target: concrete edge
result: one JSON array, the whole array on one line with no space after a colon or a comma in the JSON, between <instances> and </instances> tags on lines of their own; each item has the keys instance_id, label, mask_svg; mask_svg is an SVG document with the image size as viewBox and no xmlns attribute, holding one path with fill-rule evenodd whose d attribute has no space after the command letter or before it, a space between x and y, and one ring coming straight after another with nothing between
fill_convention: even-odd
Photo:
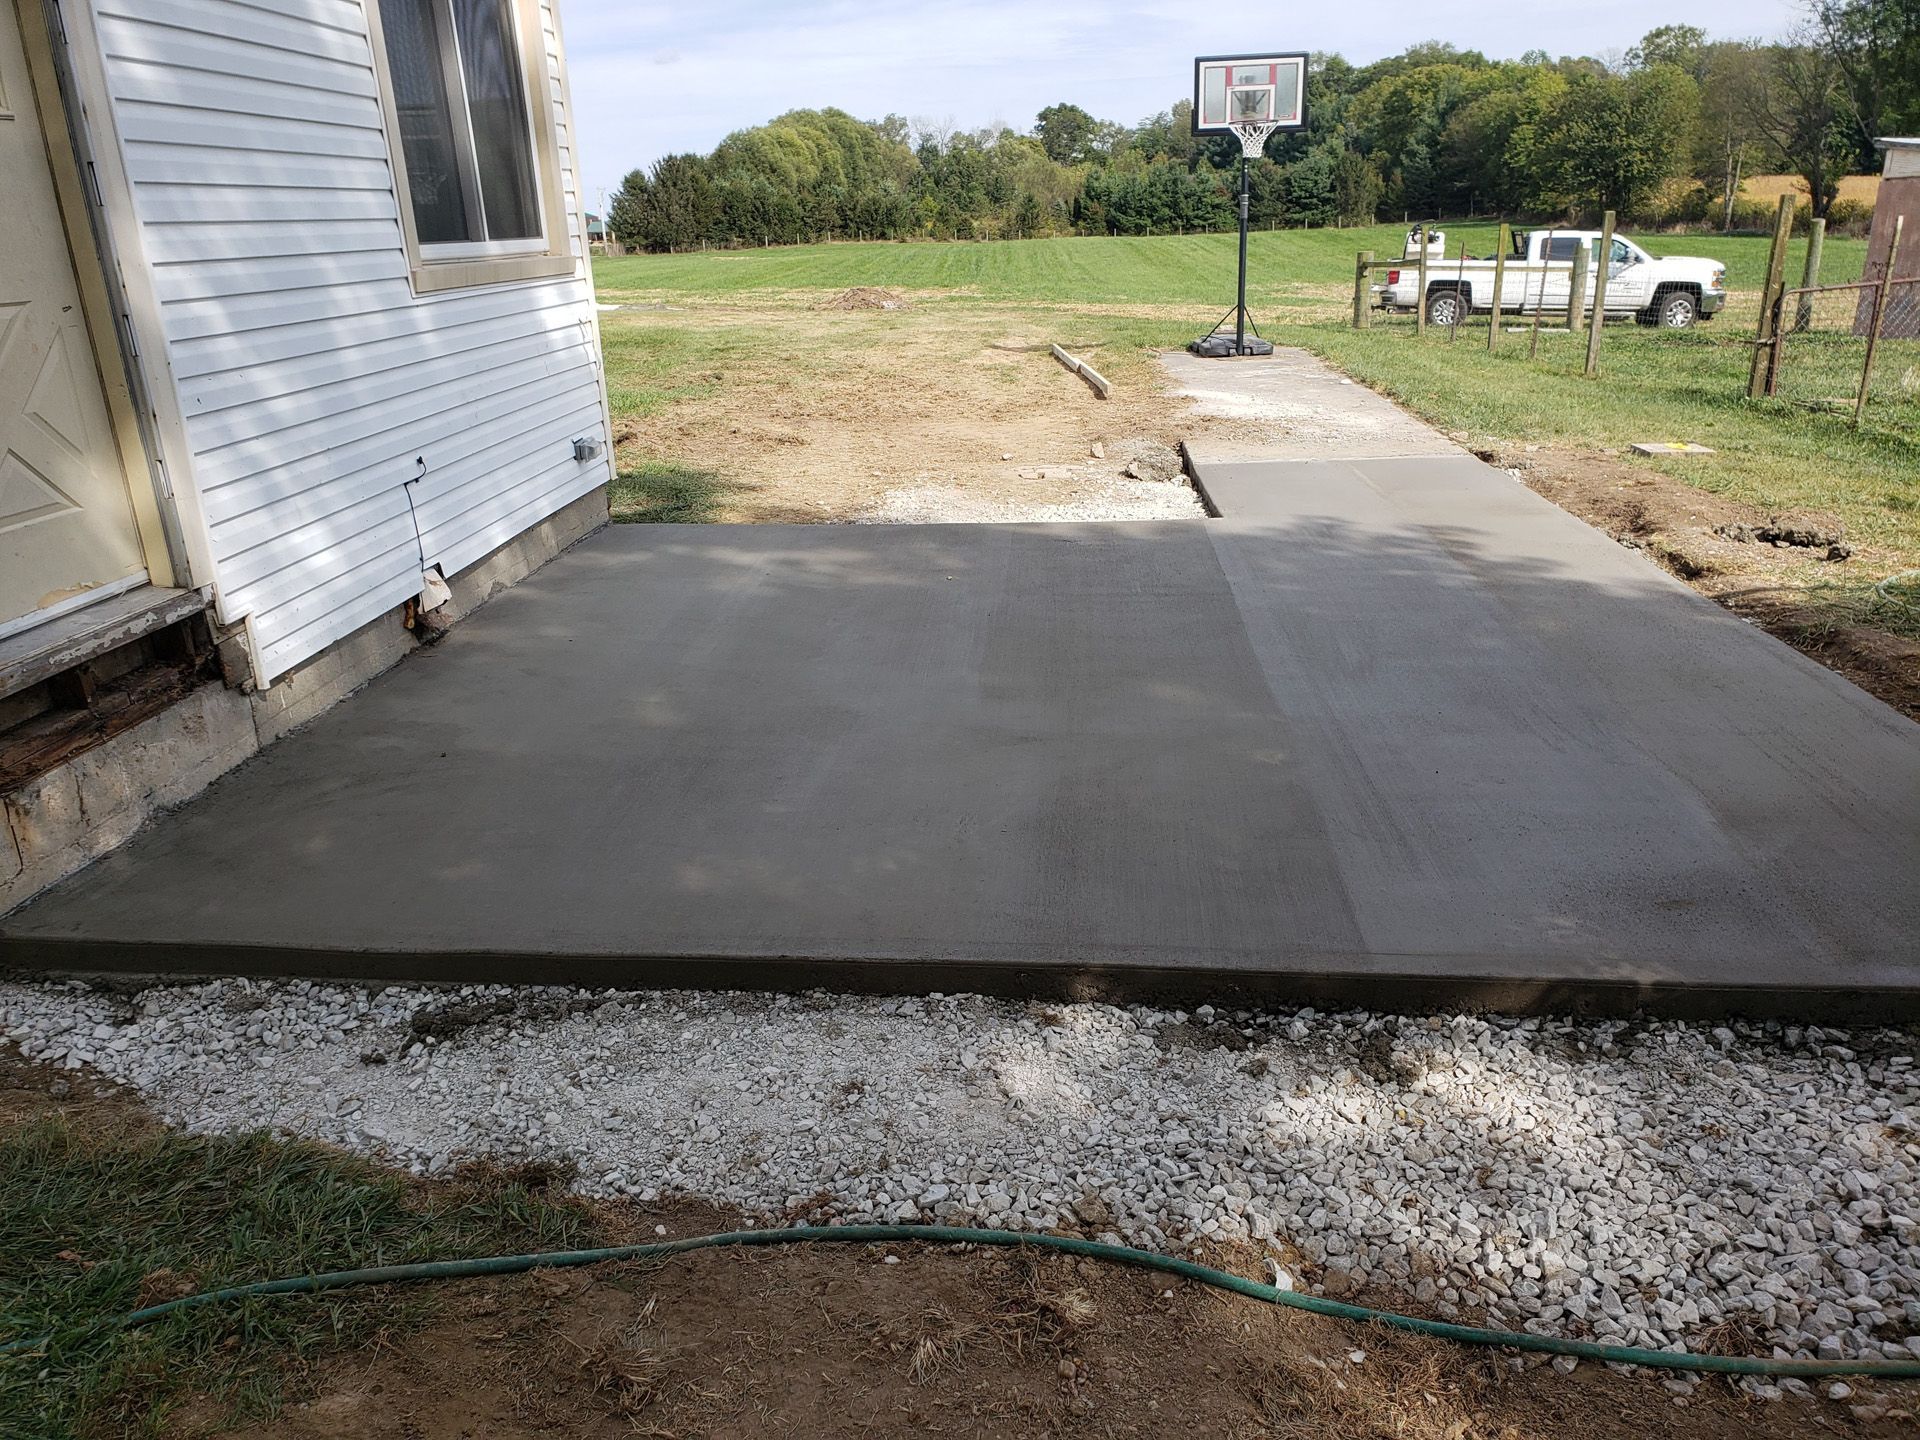
<instances>
[{"instance_id":1,"label":"concrete edge","mask_svg":"<svg viewBox=\"0 0 1920 1440\"><path fill-rule=\"evenodd\" d=\"M891 959L793 955L757 956L465 951L377 952L294 947L0 937L0 978L104 981L173 986L224 976L408 985L531 984L619 990L697 989L792 993L826 990L857 994L977 993L1005 998L1151 1004L1239 1003L1274 1008L1297 1006L1411 1015L1461 1011L1512 1015L1651 1016L1680 1020L1780 1019L1854 1026L1920 1023L1920 986L1878 984L1779 986L1565 978L1527 980L1462 968L1451 974L1383 968L1337 974L1300 965L1258 972L1217 966L1051 964L920 957ZM1445 957L1466 968L1476 964L1471 957Z\"/></svg>"},{"instance_id":2,"label":"concrete edge","mask_svg":"<svg viewBox=\"0 0 1920 1440\"><path fill-rule=\"evenodd\" d=\"M1178 447L1184 472L1190 485L1195 492L1208 518L1218 519L1223 517L1223 513L1208 489L1200 471L1202 462L1197 460L1188 441L1183 438Z\"/></svg>"}]
</instances>

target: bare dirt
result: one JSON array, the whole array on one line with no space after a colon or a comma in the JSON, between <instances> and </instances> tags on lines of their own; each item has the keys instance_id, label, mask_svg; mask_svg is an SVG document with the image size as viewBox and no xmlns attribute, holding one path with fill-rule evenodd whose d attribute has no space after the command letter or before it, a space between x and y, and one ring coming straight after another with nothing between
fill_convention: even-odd
<instances>
[{"instance_id":1,"label":"bare dirt","mask_svg":"<svg viewBox=\"0 0 1920 1440\"><path fill-rule=\"evenodd\" d=\"M1066 1258L936 1246L704 1251L660 1264L612 1266L450 1286L438 1324L324 1371L318 1395L243 1435L260 1440L437 1440L532 1436L1043 1436L1398 1437L1402 1440L1592 1440L1626 1434L1694 1440L1912 1433L1900 1419L1859 1422L1848 1406L1818 1396L1759 1402L1718 1381L1677 1398L1658 1379L1585 1366L1566 1376L1546 1366L1515 1371L1509 1357L1271 1308L1157 1275ZM675 1235L723 1226L728 1219L687 1208L672 1216Z\"/></svg>"},{"instance_id":2,"label":"bare dirt","mask_svg":"<svg viewBox=\"0 0 1920 1440\"><path fill-rule=\"evenodd\" d=\"M1482 452L1482 459L1514 470L1531 489L1626 544L1639 548L1689 585L1786 641L1907 715L1920 721L1920 643L1868 626L1835 622L1832 611L1820 603L1823 589L1847 583L1864 570L1880 575L1897 566L1897 558L1855 548L1835 517L1817 513L1776 514L1718 496L1654 468L1607 455L1532 447ZM1759 537L1780 531L1792 537L1775 542Z\"/></svg>"},{"instance_id":3,"label":"bare dirt","mask_svg":"<svg viewBox=\"0 0 1920 1440\"><path fill-rule=\"evenodd\" d=\"M899 293L888 289L869 287L852 287L825 303L823 308L839 310L893 310L904 308L906 301Z\"/></svg>"},{"instance_id":4,"label":"bare dirt","mask_svg":"<svg viewBox=\"0 0 1920 1440\"><path fill-rule=\"evenodd\" d=\"M919 308L906 317L842 298L821 309L701 310L697 316L646 315L645 324L748 329L765 340L728 364L722 386L616 424L616 446L623 466L653 461L717 474L727 487L716 520L745 522L850 521L879 514L894 491L957 490L971 511L992 515L1009 507L1061 505L1123 480L1122 469L1141 447L1168 453L1190 430L1183 400L1166 394L1134 357L1106 356L1092 340L1071 346L1098 367L1118 361L1115 397L1105 401L1051 358L1048 338L1015 328L1021 317L987 310Z\"/></svg>"}]
</instances>

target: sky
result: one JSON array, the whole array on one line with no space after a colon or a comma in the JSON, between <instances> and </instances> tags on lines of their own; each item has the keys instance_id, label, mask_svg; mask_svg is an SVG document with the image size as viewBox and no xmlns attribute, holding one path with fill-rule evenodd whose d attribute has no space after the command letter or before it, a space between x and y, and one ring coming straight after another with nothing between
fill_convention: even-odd
<instances>
[{"instance_id":1,"label":"sky","mask_svg":"<svg viewBox=\"0 0 1920 1440\"><path fill-rule=\"evenodd\" d=\"M1192 56L1277 50L1336 51L1355 63L1367 63L1420 40L1437 39L1506 59L1537 47L1554 55L1620 52L1657 25L1687 23L1723 38L1777 37L1801 11L1797 0L1619 0L1603 5L1497 3L1493 0L1390 0L1280 8L1269 18L1254 18L1243 4L1120 0L786 0L708 0L698 4L627 0L559 0L589 206L597 212L625 173L673 152L707 152L727 134L795 109L835 106L866 120L894 113L972 130L995 121L1026 131L1041 107L1067 100L1103 119L1131 123L1169 107L1191 89Z\"/></svg>"}]
</instances>

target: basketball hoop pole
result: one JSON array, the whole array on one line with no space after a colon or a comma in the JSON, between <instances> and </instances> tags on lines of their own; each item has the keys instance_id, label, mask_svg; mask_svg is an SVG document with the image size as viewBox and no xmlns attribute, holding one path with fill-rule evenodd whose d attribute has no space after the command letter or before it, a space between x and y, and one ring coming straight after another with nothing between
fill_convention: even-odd
<instances>
[{"instance_id":1,"label":"basketball hoop pole","mask_svg":"<svg viewBox=\"0 0 1920 1440\"><path fill-rule=\"evenodd\" d=\"M1249 159L1243 151L1240 171L1238 269L1235 354L1242 355L1246 354L1245 331L1247 317L1246 298L1250 192Z\"/></svg>"},{"instance_id":2,"label":"basketball hoop pole","mask_svg":"<svg viewBox=\"0 0 1920 1440\"><path fill-rule=\"evenodd\" d=\"M1238 205L1239 223L1236 303L1232 311L1222 317L1208 333L1187 347L1194 353L1210 358L1257 356L1272 354L1272 344L1259 337L1247 305L1248 255L1250 223L1251 162L1263 153L1265 141L1278 127L1269 123L1254 123L1232 128L1242 147ZM1230 318L1233 326L1231 345L1224 331Z\"/></svg>"}]
</instances>

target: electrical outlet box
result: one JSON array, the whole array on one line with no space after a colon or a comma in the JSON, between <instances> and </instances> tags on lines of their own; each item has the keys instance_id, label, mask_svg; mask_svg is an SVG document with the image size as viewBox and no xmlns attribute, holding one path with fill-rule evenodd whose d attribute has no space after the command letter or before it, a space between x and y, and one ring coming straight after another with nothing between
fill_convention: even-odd
<instances>
[{"instance_id":1,"label":"electrical outlet box","mask_svg":"<svg viewBox=\"0 0 1920 1440\"><path fill-rule=\"evenodd\" d=\"M597 438L581 437L573 441L573 452L575 460L583 463L596 459L602 454L604 447L602 441Z\"/></svg>"}]
</instances>

